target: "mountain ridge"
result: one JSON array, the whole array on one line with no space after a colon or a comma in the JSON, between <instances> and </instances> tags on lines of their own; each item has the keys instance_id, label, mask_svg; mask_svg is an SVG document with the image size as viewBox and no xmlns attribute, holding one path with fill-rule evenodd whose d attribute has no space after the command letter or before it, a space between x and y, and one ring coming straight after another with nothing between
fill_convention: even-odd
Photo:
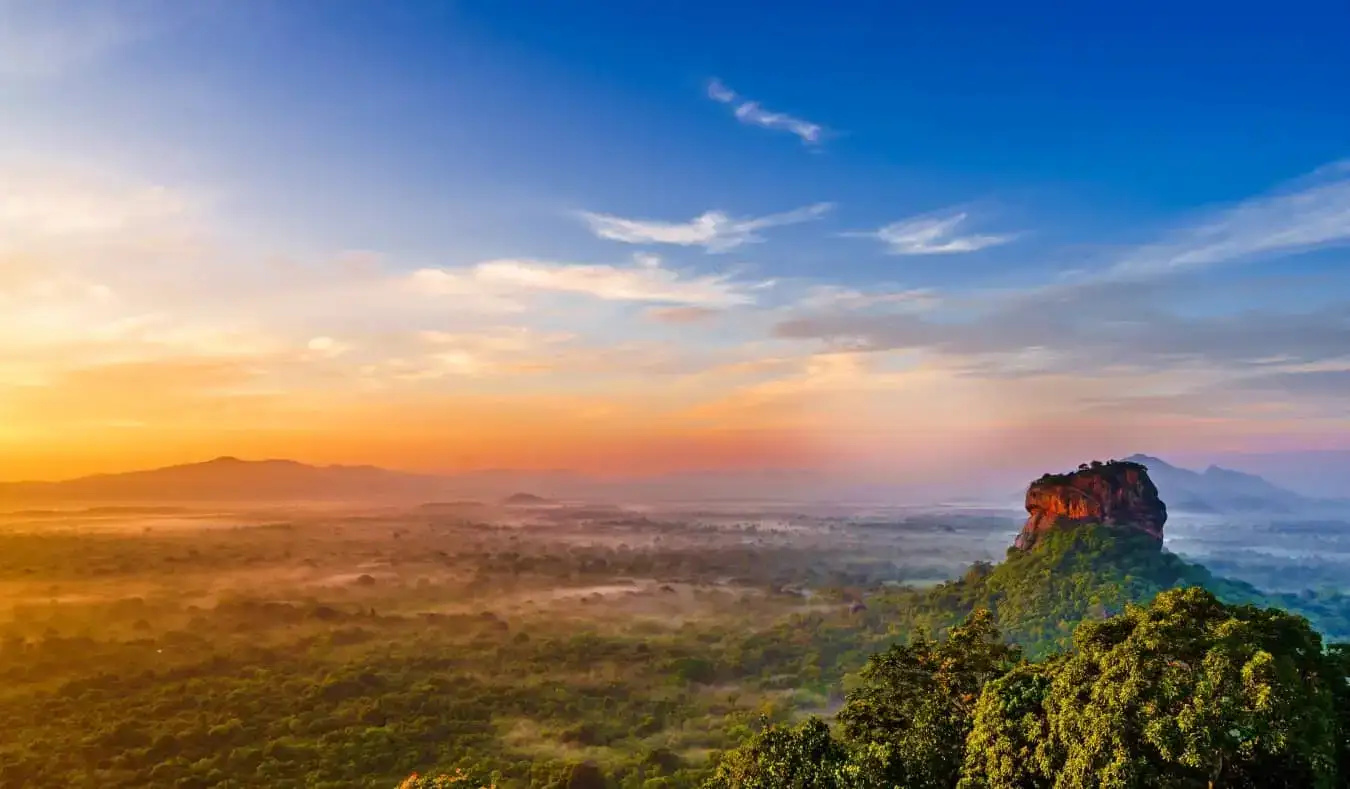
<instances>
[{"instance_id":1,"label":"mountain ridge","mask_svg":"<svg viewBox=\"0 0 1350 789\"><path fill-rule=\"evenodd\" d=\"M1345 506L1342 502L1305 496L1271 482L1261 476L1212 464L1199 472L1169 463L1157 457L1136 452L1123 460L1145 466L1164 497L1175 510L1199 513L1230 514L1295 515L1309 511Z\"/></svg>"},{"instance_id":2,"label":"mountain ridge","mask_svg":"<svg viewBox=\"0 0 1350 789\"><path fill-rule=\"evenodd\" d=\"M735 494L732 498L782 498L780 494L810 496L809 472L777 469L757 472L691 472L657 476L611 479L563 469L520 470L486 469L444 474L408 472L367 465L313 465L294 460L277 458L247 460L224 454L209 460L122 472L101 473L60 480L0 481L0 503L22 506L58 502L88 504L170 502L211 503L305 501L339 502L376 501L416 504L457 499L501 499L524 490L552 500L628 497L655 499L713 498Z\"/></svg>"}]
</instances>

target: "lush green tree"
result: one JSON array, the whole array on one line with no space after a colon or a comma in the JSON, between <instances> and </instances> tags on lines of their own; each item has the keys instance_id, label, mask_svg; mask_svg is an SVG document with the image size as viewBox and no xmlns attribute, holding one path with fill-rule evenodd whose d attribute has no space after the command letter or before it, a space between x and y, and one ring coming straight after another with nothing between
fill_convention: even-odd
<instances>
[{"instance_id":1,"label":"lush green tree","mask_svg":"<svg viewBox=\"0 0 1350 789\"><path fill-rule=\"evenodd\" d=\"M1323 651L1320 636L1301 618L1273 609L1225 605L1201 588L1165 591L1148 608L1130 606L1124 614L1078 627L1074 651L1055 662L1014 672L985 688L966 758L965 786L1007 789L1036 787L1122 789L1204 789L1208 787L1299 787L1332 789L1337 786L1338 698L1345 699L1344 672Z\"/></svg>"},{"instance_id":2,"label":"lush green tree","mask_svg":"<svg viewBox=\"0 0 1350 789\"><path fill-rule=\"evenodd\" d=\"M796 727L768 726L740 748L723 756L713 775L704 785L704 789L877 789L888 786L883 775L887 755L884 747L866 746L856 749L848 747L832 736L828 725L818 717L812 717Z\"/></svg>"},{"instance_id":3,"label":"lush green tree","mask_svg":"<svg viewBox=\"0 0 1350 789\"><path fill-rule=\"evenodd\" d=\"M990 611L982 609L971 614L941 642L923 636L906 645L897 645L871 658L860 674L860 683L847 694L846 704L837 716L847 737L854 742L887 746L890 756L887 777L908 789L951 789L959 777L965 746L977 700L985 683L1006 673L1019 659L1018 649L1003 643Z\"/></svg>"},{"instance_id":4,"label":"lush green tree","mask_svg":"<svg viewBox=\"0 0 1350 789\"><path fill-rule=\"evenodd\" d=\"M1332 667L1330 684L1335 695L1335 707L1337 718L1338 737L1337 746L1337 770L1342 787L1350 787L1350 643L1331 645L1328 649L1327 658Z\"/></svg>"},{"instance_id":5,"label":"lush green tree","mask_svg":"<svg viewBox=\"0 0 1350 789\"><path fill-rule=\"evenodd\" d=\"M418 774L413 774L399 784L399 789L493 789L494 785L481 779L477 779L462 770L457 770L453 773L422 776Z\"/></svg>"},{"instance_id":6,"label":"lush green tree","mask_svg":"<svg viewBox=\"0 0 1350 789\"><path fill-rule=\"evenodd\" d=\"M1047 722L1043 706L1057 662L1023 664L1001 677L991 680L985 687L975 708L972 729L967 739L960 789L1049 789L1054 782L1040 770L1037 760L1038 748L1047 737Z\"/></svg>"},{"instance_id":7,"label":"lush green tree","mask_svg":"<svg viewBox=\"0 0 1350 789\"><path fill-rule=\"evenodd\" d=\"M606 789L607 783L603 773L594 762L584 762L572 765L569 769L564 789Z\"/></svg>"}]
</instances>

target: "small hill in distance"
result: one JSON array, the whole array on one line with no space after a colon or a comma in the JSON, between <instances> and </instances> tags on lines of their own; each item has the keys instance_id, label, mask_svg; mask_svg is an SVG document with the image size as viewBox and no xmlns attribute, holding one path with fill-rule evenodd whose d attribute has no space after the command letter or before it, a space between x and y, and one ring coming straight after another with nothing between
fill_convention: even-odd
<instances>
[{"instance_id":1,"label":"small hill in distance","mask_svg":"<svg viewBox=\"0 0 1350 789\"><path fill-rule=\"evenodd\" d=\"M513 494L505 499L503 503L509 506L536 506L549 505L555 503L553 500L529 493L520 492Z\"/></svg>"},{"instance_id":2,"label":"small hill in distance","mask_svg":"<svg viewBox=\"0 0 1350 789\"><path fill-rule=\"evenodd\" d=\"M429 512L447 511L482 508L488 506L482 502L471 500L457 500L453 501L426 502L418 507L419 510Z\"/></svg>"},{"instance_id":3,"label":"small hill in distance","mask_svg":"<svg viewBox=\"0 0 1350 789\"><path fill-rule=\"evenodd\" d=\"M1226 514L1300 515L1345 509L1345 503L1304 496L1275 484L1259 476L1212 465L1200 472L1172 465L1159 458L1142 454L1134 454L1124 460L1146 467L1161 494L1174 510L1197 513Z\"/></svg>"},{"instance_id":4,"label":"small hill in distance","mask_svg":"<svg viewBox=\"0 0 1350 789\"><path fill-rule=\"evenodd\" d=\"M323 501L434 499L454 494L445 478L392 471L371 466L314 466L291 460L275 459L252 461L226 456L203 462L132 472L96 475L55 482L32 481L0 483L0 504L65 503L193 502L232 503L272 501L304 502Z\"/></svg>"}]
</instances>

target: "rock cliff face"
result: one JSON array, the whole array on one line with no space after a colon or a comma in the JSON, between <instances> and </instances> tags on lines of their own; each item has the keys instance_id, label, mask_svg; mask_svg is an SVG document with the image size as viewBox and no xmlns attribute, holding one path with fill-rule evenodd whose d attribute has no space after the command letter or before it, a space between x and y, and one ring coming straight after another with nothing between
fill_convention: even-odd
<instances>
[{"instance_id":1,"label":"rock cliff face","mask_svg":"<svg viewBox=\"0 0 1350 789\"><path fill-rule=\"evenodd\" d=\"M1014 545L1023 550L1033 547L1043 534L1057 526L1097 523L1147 534L1162 543L1163 527L1167 517L1166 508L1144 465L1126 460L1082 465L1078 471L1067 474L1048 474L1029 485L1025 504L1029 517Z\"/></svg>"}]
</instances>

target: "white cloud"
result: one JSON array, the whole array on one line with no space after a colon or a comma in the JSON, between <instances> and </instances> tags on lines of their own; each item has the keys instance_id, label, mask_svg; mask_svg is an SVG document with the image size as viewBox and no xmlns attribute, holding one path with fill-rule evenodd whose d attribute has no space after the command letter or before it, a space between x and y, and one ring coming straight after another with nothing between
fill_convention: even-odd
<instances>
[{"instance_id":1,"label":"white cloud","mask_svg":"<svg viewBox=\"0 0 1350 789\"><path fill-rule=\"evenodd\" d=\"M90 67L148 34L154 17L146 3L126 0L0 0L0 79L29 80L56 78L76 70Z\"/></svg>"},{"instance_id":2,"label":"white cloud","mask_svg":"<svg viewBox=\"0 0 1350 789\"><path fill-rule=\"evenodd\" d=\"M922 255L967 253L1005 244L1017 237L1011 234L996 235L980 234L960 235L956 232L969 216L963 212L944 218L928 217L903 220L891 223L873 232L844 234L849 236L877 238L887 244L889 253L899 255Z\"/></svg>"},{"instance_id":3,"label":"white cloud","mask_svg":"<svg viewBox=\"0 0 1350 789\"><path fill-rule=\"evenodd\" d=\"M310 339L306 344L309 353L308 358L331 359L338 358L351 350L353 346L328 336L319 336Z\"/></svg>"},{"instance_id":4,"label":"white cloud","mask_svg":"<svg viewBox=\"0 0 1350 789\"><path fill-rule=\"evenodd\" d=\"M867 291L832 285L820 285L810 288L792 307L811 310L856 310L881 307L893 312L917 312L929 310L941 304L942 299L935 290L928 288L919 288L896 290L879 290Z\"/></svg>"},{"instance_id":5,"label":"white cloud","mask_svg":"<svg viewBox=\"0 0 1350 789\"><path fill-rule=\"evenodd\" d=\"M796 224L820 218L834 207L831 203L818 203L789 211L756 218L734 218L719 210L708 211L687 222L677 223L654 220L632 219L591 212L579 212L579 216L587 223L594 234L601 238L633 244L663 244L683 246L701 246L709 252L725 252L745 244L762 242L759 231L774 227Z\"/></svg>"},{"instance_id":6,"label":"white cloud","mask_svg":"<svg viewBox=\"0 0 1350 789\"><path fill-rule=\"evenodd\" d=\"M1290 253L1350 242L1350 162L1341 162L1322 168L1307 178L1288 185L1277 193L1248 200L1216 215L1209 221L1177 234L1168 241L1143 247L1119 261L1109 271L1107 276L1120 277L1159 274L1276 253Z\"/></svg>"},{"instance_id":7,"label":"white cloud","mask_svg":"<svg viewBox=\"0 0 1350 789\"><path fill-rule=\"evenodd\" d=\"M729 275L686 275L663 266L659 258L642 254L634 265L625 267L605 264L566 264L528 259L504 259L487 261L466 269L423 269L413 273L412 281L426 291L438 295L470 296L487 299L508 299L528 292L551 292L583 295L607 301L657 302L712 307L724 307L750 303L754 300L749 293L758 283L744 283L733 280Z\"/></svg>"},{"instance_id":8,"label":"white cloud","mask_svg":"<svg viewBox=\"0 0 1350 789\"><path fill-rule=\"evenodd\" d=\"M717 102L734 106L734 116L743 123L773 130L786 131L795 135L808 145L817 145L821 142L825 130L822 125L786 114L767 110L755 101L745 100L715 77L708 84L707 93L710 98Z\"/></svg>"},{"instance_id":9,"label":"white cloud","mask_svg":"<svg viewBox=\"0 0 1350 789\"><path fill-rule=\"evenodd\" d=\"M721 103L732 103L736 100L737 96L735 92L728 88L722 83L718 79L714 78L708 83L708 94L710 98Z\"/></svg>"},{"instance_id":10,"label":"white cloud","mask_svg":"<svg viewBox=\"0 0 1350 789\"><path fill-rule=\"evenodd\" d=\"M5 184L0 196L0 229L9 244L18 239L59 236L63 237L100 235L130 231L142 233L154 228L187 221L196 209L182 193L160 185L130 183L113 176L43 163L0 160L0 183Z\"/></svg>"}]
</instances>

